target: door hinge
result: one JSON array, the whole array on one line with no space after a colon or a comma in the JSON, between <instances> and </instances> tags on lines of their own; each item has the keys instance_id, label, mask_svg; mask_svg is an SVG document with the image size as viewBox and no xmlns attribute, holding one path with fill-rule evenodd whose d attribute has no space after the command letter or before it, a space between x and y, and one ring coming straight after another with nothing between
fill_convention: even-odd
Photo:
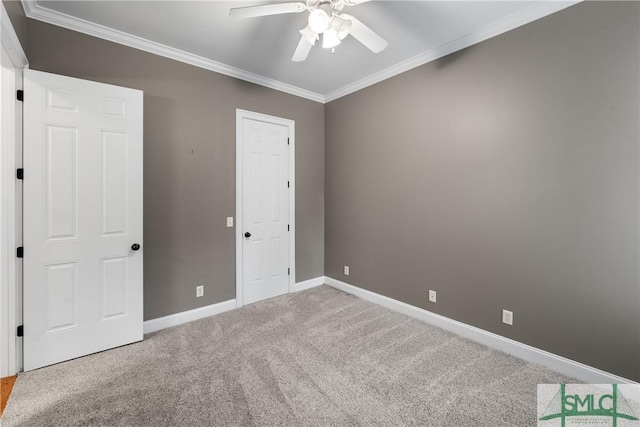
<instances>
[{"instance_id":1,"label":"door hinge","mask_svg":"<svg viewBox=\"0 0 640 427\"><path fill-rule=\"evenodd\" d=\"M18 168L16 172L16 178L19 180L23 180L24 173L23 172L23 168Z\"/></svg>"},{"instance_id":2,"label":"door hinge","mask_svg":"<svg viewBox=\"0 0 640 427\"><path fill-rule=\"evenodd\" d=\"M290 275L290 268L288 268L288 275Z\"/></svg>"},{"instance_id":3,"label":"door hinge","mask_svg":"<svg viewBox=\"0 0 640 427\"><path fill-rule=\"evenodd\" d=\"M24 333L24 329L23 325L21 325L17 327L17 337L23 337Z\"/></svg>"},{"instance_id":4,"label":"door hinge","mask_svg":"<svg viewBox=\"0 0 640 427\"><path fill-rule=\"evenodd\" d=\"M290 224L288 224L288 231L290 231Z\"/></svg>"},{"instance_id":5,"label":"door hinge","mask_svg":"<svg viewBox=\"0 0 640 427\"><path fill-rule=\"evenodd\" d=\"M24 101L24 94L23 90L17 90L17 100L20 101Z\"/></svg>"},{"instance_id":6,"label":"door hinge","mask_svg":"<svg viewBox=\"0 0 640 427\"><path fill-rule=\"evenodd\" d=\"M287 187L290 188L290 181L287 182Z\"/></svg>"},{"instance_id":7,"label":"door hinge","mask_svg":"<svg viewBox=\"0 0 640 427\"><path fill-rule=\"evenodd\" d=\"M290 138L287 138L287 145L290 145Z\"/></svg>"},{"instance_id":8,"label":"door hinge","mask_svg":"<svg viewBox=\"0 0 640 427\"><path fill-rule=\"evenodd\" d=\"M23 248L24 247L18 247L16 250L16 254L17 258L23 258L24 253Z\"/></svg>"}]
</instances>

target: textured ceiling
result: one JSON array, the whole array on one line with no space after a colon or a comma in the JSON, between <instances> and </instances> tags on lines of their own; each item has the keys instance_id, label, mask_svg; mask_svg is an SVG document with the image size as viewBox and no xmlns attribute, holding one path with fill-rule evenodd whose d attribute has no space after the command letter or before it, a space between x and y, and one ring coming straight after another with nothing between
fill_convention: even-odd
<instances>
[{"instance_id":1,"label":"textured ceiling","mask_svg":"<svg viewBox=\"0 0 640 427\"><path fill-rule=\"evenodd\" d=\"M328 94L427 51L433 51L470 35L479 34L519 14L524 15L532 8L539 6L541 2L519 1L439 1L373 1L345 9L390 42L388 48L379 54L373 53L351 37L347 37L334 53L315 45L306 62L294 63L290 60L300 38L298 31L306 25L308 12L247 19L231 18L228 13L230 8L274 2L246 1L50 1L38 0L36 5L178 49L322 95Z\"/></svg>"}]
</instances>

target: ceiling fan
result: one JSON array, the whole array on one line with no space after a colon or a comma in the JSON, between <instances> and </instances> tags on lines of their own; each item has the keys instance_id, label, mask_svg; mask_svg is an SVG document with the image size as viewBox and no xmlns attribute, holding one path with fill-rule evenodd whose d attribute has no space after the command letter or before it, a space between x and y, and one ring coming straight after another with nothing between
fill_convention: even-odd
<instances>
[{"instance_id":1,"label":"ceiling fan","mask_svg":"<svg viewBox=\"0 0 640 427\"><path fill-rule=\"evenodd\" d=\"M352 36L376 54L386 48L388 44L385 40L360 21L351 15L342 12L345 6L354 6L370 0L306 0L306 3L298 2L272 4L235 8L230 9L230 16L241 18L249 18L280 14L309 12L308 24L304 29L300 30L301 38L292 58L293 62L300 62L306 59L311 49L320 38L322 33L322 47L333 49L348 35Z\"/></svg>"}]
</instances>

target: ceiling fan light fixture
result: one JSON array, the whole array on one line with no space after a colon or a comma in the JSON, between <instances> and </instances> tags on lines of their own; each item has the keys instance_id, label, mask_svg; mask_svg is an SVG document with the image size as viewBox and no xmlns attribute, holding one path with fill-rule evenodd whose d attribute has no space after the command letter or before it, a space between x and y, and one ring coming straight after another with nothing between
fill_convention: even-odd
<instances>
[{"instance_id":1,"label":"ceiling fan light fixture","mask_svg":"<svg viewBox=\"0 0 640 427\"><path fill-rule=\"evenodd\" d=\"M312 45L315 45L315 43L318 37L318 34L312 30L309 26L306 26L305 28L299 31L300 33L305 39L307 41Z\"/></svg>"},{"instance_id":2,"label":"ceiling fan light fixture","mask_svg":"<svg viewBox=\"0 0 640 427\"><path fill-rule=\"evenodd\" d=\"M339 39L338 32L333 28L328 28L323 34L323 40L322 47L325 48L333 48L340 44L341 42L340 37Z\"/></svg>"},{"instance_id":3,"label":"ceiling fan light fixture","mask_svg":"<svg viewBox=\"0 0 640 427\"><path fill-rule=\"evenodd\" d=\"M328 14L324 10L320 9L316 9L310 12L308 21L308 25L311 30L316 33L323 33L329 26L330 22L330 18Z\"/></svg>"},{"instance_id":4,"label":"ceiling fan light fixture","mask_svg":"<svg viewBox=\"0 0 640 427\"><path fill-rule=\"evenodd\" d=\"M349 33L351 29L352 24L351 20L342 17L337 15L332 18L331 24L332 28L334 28L337 33L340 40L343 40Z\"/></svg>"}]
</instances>

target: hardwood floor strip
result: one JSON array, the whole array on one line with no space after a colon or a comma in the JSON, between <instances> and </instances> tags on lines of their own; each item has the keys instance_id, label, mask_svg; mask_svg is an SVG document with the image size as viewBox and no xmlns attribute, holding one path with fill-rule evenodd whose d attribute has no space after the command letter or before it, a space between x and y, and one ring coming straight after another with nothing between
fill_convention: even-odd
<instances>
[{"instance_id":1,"label":"hardwood floor strip","mask_svg":"<svg viewBox=\"0 0 640 427\"><path fill-rule=\"evenodd\" d=\"M1 416L6 406L9 396L11 392L17 376L16 375L8 377L0 378L0 416Z\"/></svg>"}]
</instances>

